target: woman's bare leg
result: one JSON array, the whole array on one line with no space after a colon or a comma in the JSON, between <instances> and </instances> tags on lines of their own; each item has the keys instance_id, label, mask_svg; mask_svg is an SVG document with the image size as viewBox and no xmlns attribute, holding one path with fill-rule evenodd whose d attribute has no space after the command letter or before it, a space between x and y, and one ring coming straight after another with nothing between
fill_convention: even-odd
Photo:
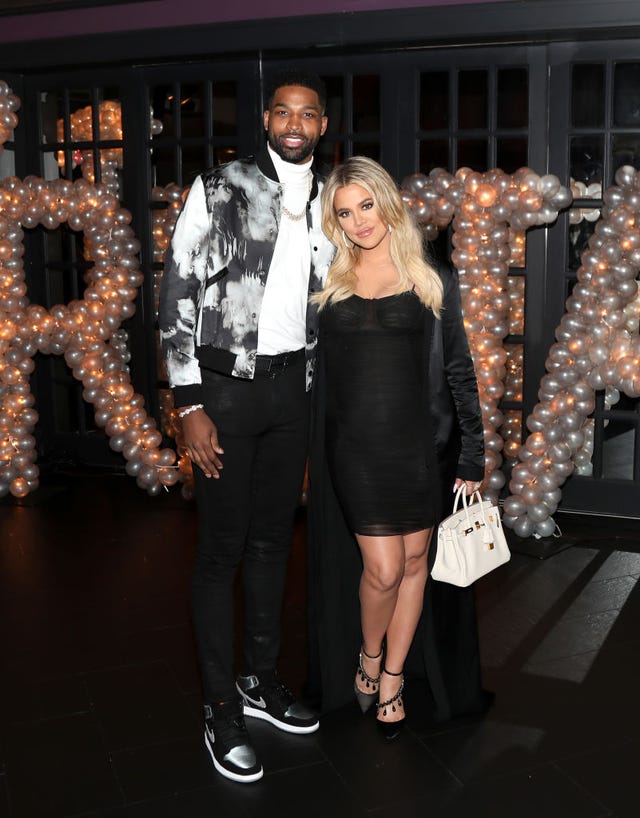
<instances>
[{"instance_id":1,"label":"woman's bare leg","mask_svg":"<svg viewBox=\"0 0 640 818\"><path fill-rule=\"evenodd\" d=\"M427 558L432 529L428 529L403 536L405 556L404 574L398 589L396 604L386 632L387 640L385 662L386 669L394 674L402 673L404 663L413 639L422 610L425 586L427 578ZM381 677L379 701L384 702L392 698L399 690L402 680L402 676L394 676L383 673ZM396 707L396 712L388 707L386 717L381 710L377 717L382 721L397 721L405 717L402 707Z\"/></svg>"},{"instance_id":2,"label":"woman's bare leg","mask_svg":"<svg viewBox=\"0 0 640 818\"><path fill-rule=\"evenodd\" d=\"M399 589L405 569L405 558L403 537L399 535L387 537L375 537L356 534L363 560L363 571L360 583L361 623L364 653L362 658L364 671L373 679L379 675L381 667L381 658L376 658L381 651L382 643L395 611ZM364 687L359 675L355 678L359 689L369 693Z\"/></svg>"}]
</instances>

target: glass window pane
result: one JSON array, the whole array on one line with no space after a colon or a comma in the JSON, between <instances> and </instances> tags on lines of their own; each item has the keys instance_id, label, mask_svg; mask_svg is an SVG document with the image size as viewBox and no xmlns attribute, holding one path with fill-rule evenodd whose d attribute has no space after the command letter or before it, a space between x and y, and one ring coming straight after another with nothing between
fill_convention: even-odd
<instances>
[{"instance_id":1,"label":"glass window pane","mask_svg":"<svg viewBox=\"0 0 640 818\"><path fill-rule=\"evenodd\" d=\"M74 383L64 359L59 356L53 356L50 364L52 371L52 399L56 422L56 431L70 433L78 431L79 421L77 413L77 402L74 398Z\"/></svg>"},{"instance_id":2,"label":"glass window pane","mask_svg":"<svg viewBox=\"0 0 640 818\"><path fill-rule=\"evenodd\" d=\"M163 127L161 132L163 137L171 137L175 136L175 127L174 104L177 104L174 94L174 85L166 84L161 85L155 86L150 89L150 103L153 110L153 116L161 122Z\"/></svg>"},{"instance_id":3,"label":"glass window pane","mask_svg":"<svg viewBox=\"0 0 640 818\"><path fill-rule=\"evenodd\" d=\"M377 142L353 142L353 149L354 155L364 155L379 162L381 153L380 148L380 144Z\"/></svg>"},{"instance_id":4,"label":"glass window pane","mask_svg":"<svg viewBox=\"0 0 640 818\"><path fill-rule=\"evenodd\" d=\"M237 158L237 146L222 145L220 146L216 146L214 150L214 164L218 165L229 162Z\"/></svg>"},{"instance_id":5,"label":"glass window pane","mask_svg":"<svg viewBox=\"0 0 640 818\"><path fill-rule=\"evenodd\" d=\"M434 139L421 141L420 146L419 167L419 171L426 174L435 167L448 168L449 164L449 144L447 139Z\"/></svg>"},{"instance_id":6,"label":"glass window pane","mask_svg":"<svg viewBox=\"0 0 640 818\"><path fill-rule=\"evenodd\" d=\"M230 81L228 82L214 82L212 85L213 107L213 130L215 135L228 135L237 133L237 84Z\"/></svg>"},{"instance_id":7,"label":"glass window pane","mask_svg":"<svg viewBox=\"0 0 640 818\"><path fill-rule=\"evenodd\" d=\"M71 113L71 137L74 142L83 141L88 141L93 139L93 124L92 99L91 92L87 89L77 89L69 91L69 105ZM63 113L59 114L62 118Z\"/></svg>"},{"instance_id":8,"label":"glass window pane","mask_svg":"<svg viewBox=\"0 0 640 818\"><path fill-rule=\"evenodd\" d=\"M603 127L605 119L605 68L603 64L579 64L573 66L572 79L571 122L574 127Z\"/></svg>"},{"instance_id":9,"label":"glass window pane","mask_svg":"<svg viewBox=\"0 0 640 818\"><path fill-rule=\"evenodd\" d=\"M524 327L525 283L526 281L524 276L508 276L508 291L510 304L509 315L509 335L524 335Z\"/></svg>"},{"instance_id":10,"label":"glass window pane","mask_svg":"<svg viewBox=\"0 0 640 818\"><path fill-rule=\"evenodd\" d=\"M44 179L49 180L57 179L64 174L65 158L66 152L71 157L71 152L56 151L58 152L46 152L42 154L42 175Z\"/></svg>"},{"instance_id":11,"label":"glass window pane","mask_svg":"<svg viewBox=\"0 0 640 818\"><path fill-rule=\"evenodd\" d=\"M15 175L15 155L13 150L7 148L7 143L5 143L4 149L0 154L0 179Z\"/></svg>"},{"instance_id":12,"label":"glass window pane","mask_svg":"<svg viewBox=\"0 0 640 818\"><path fill-rule=\"evenodd\" d=\"M210 110L210 103L208 83L194 83L192 84L184 84L181 89L180 109L181 119L181 137L204 137L208 135L208 114Z\"/></svg>"},{"instance_id":13,"label":"glass window pane","mask_svg":"<svg viewBox=\"0 0 640 818\"><path fill-rule=\"evenodd\" d=\"M499 431L505 442L503 452L504 457L509 460L513 460L517 458L522 439L522 412L518 410L508 410L504 412L504 421Z\"/></svg>"},{"instance_id":14,"label":"glass window pane","mask_svg":"<svg viewBox=\"0 0 640 818\"><path fill-rule=\"evenodd\" d=\"M526 265L526 231L517 231L510 229L509 238L509 242L511 254L509 260L509 267L514 268L524 268ZM516 281L524 281L524 279L516 278Z\"/></svg>"},{"instance_id":15,"label":"glass window pane","mask_svg":"<svg viewBox=\"0 0 640 818\"><path fill-rule=\"evenodd\" d=\"M327 91L327 114L328 118L327 133L344 133L344 84L342 76L336 77L323 77Z\"/></svg>"},{"instance_id":16,"label":"glass window pane","mask_svg":"<svg viewBox=\"0 0 640 818\"><path fill-rule=\"evenodd\" d=\"M63 115L64 109L62 92L50 91L42 91L39 96L40 138L41 144L53 144L59 141L60 137L58 131L58 119Z\"/></svg>"},{"instance_id":17,"label":"glass window pane","mask_svg":"<svg viewBox=\"0 0 640 818\"><path fill-rule=\"evenodd\" d=\"M569 244L567 256L567 265L569 270L577 270L581 263L581 256L586 251L589 240L594 231L596 222L587 220L583 218L580 222L570 225L568 233L568 240Z\"/></svg>"},{"instance_id":18,"label":"glass window pane","mask_svg":"<svg viewBox=\"0 0 640 818\"><path fill-rule=\"evenodd\" d=\"M640 137L636 134L619 134L612 137L612 159L610 183L612 183L617 169L624 165L630 165L636 168L640 167Z\"/></svg>"},{"instance_id":19,"label":"glass window pane","mask_svg":"<svg viewBox=\"0 0 640 818\"><path fill-rule=\"evenodd\" d=\"M574 180L583 182L588 185L594 182L602 182L603 174L604 136L599 135L573 137L570 141L570 175Z\"/></svg>"},{"instance_id":20,"label":"glass window pane","mask_svg":"<svg viewBox=\"0 0 640 818\"><path fill-rule=\"evenodd\" d=\"M487 139L461 139L458 143L458 148L457 167L468 167L478 172L482 172L488 170L488 143Z\"/></svg>"},{"instance_id":21,"label":"glass window pane","mask_svg":"<svg viewBox=\"0 0 640 818\"><path fill-rule=\"evenodd\" d=\"M444 71L422 73L420 77L420 109L419 126L421 130L438 130L448 128L450 119L449 112L449 73Z\"/></svg>"},{"instance_id":22,"label":"glass window pane","mask_svg":"<svg viewBox=\"0 0 640 818\"><path fill-rule=\"evenodd\" d=\"M640 122L640 62L616 64L614 71L613 106L613 123L618 126L637 127Z\"/></svg>"},{"instance_id":23,"label":"glass window pane","mask_svg":"<svg viewBox=\"0 0 640 818\"><path fill-rule=\"evenodd\" d=\"M498 138L496 141L496 156L497 166L506 173L513 173L520 168L528 165L528 141L526 137L518 138Z\"/></svg>"},{"instance_id":24,"label":"glass window pane","mask_svg":"<svg viewBox=\"0 0 640 818\"><path fill-rule=\"evenodd\" d=\"M486 70L465 70L458 73L458 128L486 128L488 120L488 79Z\"/></svg>"},{"instance_id":25,"label":"glass window pane","mask_svg":"<svg viewBox=\"0 0 640 818\"><path fill-rule=\"evenodd\" d=\"M339 140L330 140L325 136L318 145L314 153L318 160L319 167L330 171L335 165L341 163L346 158L344 150L344 144Z\"/></svg>"},{"instance_id":26,"label":"glass window pane","mask_svg":"<svg viewBox=\"0 0 640 818\"><path fill-rule=\"evenodd\" d=\"M202 145L189 145L182 148L182 181L184 185L191 185L198 174L202 172L209 163L207 160L206 147Z\"/></svg>"},{"instance_id":27,"label":"glass window pane","mask_svg":"<svg viewBox=\"0 0 640 818\"><path fill-rule=\"evenodd\" d=\"M506 68L498 70L497 87L497 125L504 128L517 127L526 127L528 123L528 72L526 68Z\"/></svg>"},{"instance_id":28,"label":"glass window pane","mask_svg":"<svg viewBox=\"0 0 640 818\"><path fill-rule=\"evenodd\" d=\"M380 131L380 78L376 75L353 76L353 132L368 131Z\"/></svg>"},{"instance_id":29,"label":"glass window pane","mask_svg":"<svg viewBox=\"0 0 640 818\"><path fill-rule=\"evenodd\" d=\"M182 177L177 172L175 148L171 147L154 147L151 154L153 178L152 185L165 186L171 183L182 184Z\"/></svg>"},{"instance_id":30,"label":"glass window pane","mask_svg":"<svg viewBox=\"0 0 640 818\"><path fill-rule=\"evenodd\" d=\"M506 369L505 388L503 398L506 401L522 401L523 375L523 360L524 348L523 344L512 344L506 343L504 346L507 356Z\"/></svg>"}]
</instances>

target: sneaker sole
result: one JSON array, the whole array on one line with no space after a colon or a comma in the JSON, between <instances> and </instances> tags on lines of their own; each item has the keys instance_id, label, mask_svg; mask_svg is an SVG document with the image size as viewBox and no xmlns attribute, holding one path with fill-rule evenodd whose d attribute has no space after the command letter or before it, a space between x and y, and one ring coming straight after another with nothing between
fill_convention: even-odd
<instances>
[{"instance_id":1,"label":"sneaker sole","mask_svg":"<svg viewBox=\"0 0 640 818\"><path fill-rule=\"evenodd\" d=\"M243 708L245 716L260 719L268 722L283 731L296 734L308 734L317 731L319 727L319 720L309 726L302 726L292 725L277 719L264 710L253 706L249 704L244 700Z\"/></svg>"},{"instance_id":2,"label":"sneaker sole","mask_svg":"<svg viewBox=\"0 0 640 818\"><path fill-rule=\"evenodd\" d=\"M205 732L205 745L212 759L215 769L223 776L233 781L240 783L251 783L260 780L263 776L264 773L262 768L260 768L259 772L245 775L234 773L221 765L217 760L213 751L213 748L210 743L206 731Z\"/></svg>"}]
</instances>

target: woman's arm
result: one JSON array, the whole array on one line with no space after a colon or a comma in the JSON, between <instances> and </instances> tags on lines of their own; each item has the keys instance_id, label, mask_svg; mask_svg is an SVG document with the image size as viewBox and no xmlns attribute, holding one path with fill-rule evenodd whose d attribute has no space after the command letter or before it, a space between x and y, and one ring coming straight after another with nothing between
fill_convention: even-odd
<instances>
[{"instance_id":1,"label":"woman's arm","mask_svg":"<svg viewBox=\"0 0 640 818\"><path fill-rule=\"evenodd\" d=\"M484 479L484 437L477 382L463 319L457 271L451 268L440 270L443 283L443 308L441 314L443 345L443 359L445 374L453 400L461 439L461 446L456 473L458 486L462 481L475 483Z\"/></svg>"}]
</instances>

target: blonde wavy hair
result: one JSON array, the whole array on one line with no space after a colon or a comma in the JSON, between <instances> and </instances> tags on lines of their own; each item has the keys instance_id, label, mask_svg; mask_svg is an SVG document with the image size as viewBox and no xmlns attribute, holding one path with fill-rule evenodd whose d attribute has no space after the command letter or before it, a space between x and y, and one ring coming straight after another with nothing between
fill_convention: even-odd
<instances>
[{"instance_id":1,"label":"blonde wavy hair","mask_svg":"<svg viewBox=\"0 0 640 818\"><path fill-rule=\"evenodd\" d=\"M414 289L421 300L439 318L442 302L443 289L441 280L436 270L425 260L422 234L413 216L403 201L392 177L377 162L364 156L353 156L331 171L322 189L322 230L336 248L336 254L330 267L324 289L312 297L321 309L328 303L346 299L355 293L357 285L356 267L362 251L358 246L346 241L334 207L334 200L337 190L351 184L356 184L363 188L371 197L380 216L392 229L390 236L390 255L400 277L398 292Z\"/></svg>"}]
</instances>

